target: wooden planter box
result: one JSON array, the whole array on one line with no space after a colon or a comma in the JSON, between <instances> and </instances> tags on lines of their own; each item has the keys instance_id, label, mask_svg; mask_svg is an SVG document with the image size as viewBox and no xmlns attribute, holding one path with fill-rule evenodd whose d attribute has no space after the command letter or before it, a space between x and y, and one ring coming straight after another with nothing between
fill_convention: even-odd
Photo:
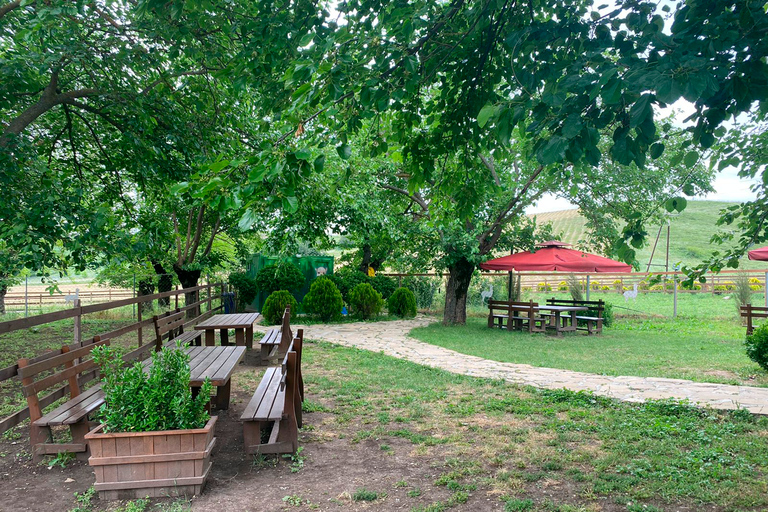
<instances>
[{"instance_id":1,"label":"wooden planter box","mask_svg":"<svg viewBox=\"0 0 768 512\"><path fill-rule=\"evenodd\" d=\"M94 487L99 493L100 499L138 499L146 497L188 496L201 494L211 466L210 455L215 444L214 429L217 417L213 415L203 429L196 429L144 432L102 433L103 424L85 435L91 453L89 464L94 469L96 480Z\"/></svg>"}]
</instances>

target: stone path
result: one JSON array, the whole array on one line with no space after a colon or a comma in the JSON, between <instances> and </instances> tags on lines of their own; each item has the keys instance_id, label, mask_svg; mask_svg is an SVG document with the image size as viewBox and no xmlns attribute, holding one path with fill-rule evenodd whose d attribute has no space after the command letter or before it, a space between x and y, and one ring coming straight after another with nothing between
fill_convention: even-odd
<instances>
[{"instance_id":1,"label":"stone path","mask_svg":"<svg viewBox=\"0 0 768 512\"><path fill-rule=\"evenodd\" d=\"M498 362L423 343L407 335L411 329L427 325L435 320L425 317L418 317L413 320L302 326L295 327L305 329L305 338L326 341L345 346L369 350L455 373L478 377L501 379L514 383L548 389L562 389L591 391L595 394L630 402L668 398L687 399L691 402L717 409L729 409L744 408L753 413L768 415L768 388L761 388L709 383L702 383L679 379L622 376L614 377L557 369L535 367L530 365Z\"/></svg>"}]
</instances>

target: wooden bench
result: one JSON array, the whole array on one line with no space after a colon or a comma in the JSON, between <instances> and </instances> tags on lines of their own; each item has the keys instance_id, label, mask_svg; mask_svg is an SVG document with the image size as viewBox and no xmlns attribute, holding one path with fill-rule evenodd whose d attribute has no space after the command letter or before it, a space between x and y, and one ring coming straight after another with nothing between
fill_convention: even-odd
<instances>
[{"instance_id":1,"label":"wooden bench","mask_svg":"<svg viewBox=\"0 0 768 512\"><path fill-rule=\"evenodd\" d=\"M90 355L92 348L109 344L109 339L101 340L95 337L93 343L83 347L63 346L50 357L38 362L32 362L25 358L18 361L18 375L22 382L22 390L28 403L30 414L30 438L33 462L39 462L44 455L68 452L87 455L87 444L83 436L90 430L88 415L98 409L103 402L103 394L99 383L84 391L80 390L82 385L93 378L96 367L93 359L81 360ZM51 391L66 380L70 399L44 415L40 403L45 399L39 397L47 390ZM67 425L71 433L72 440L68 443L54 443L52 427Z\"/></svg>"},{"instance_id":2,"label":"wooden bench","mask_svg":"<svg viewBox=\"0 0 768 512\"><path fill-rule=\"evenodd\" d=\"M497 327L510 330L527 330L530 332L545 332L545 319L541 316L536 309L538 304L532 301L526 302L507 301L489 300L489 307L488 328Z\"/></svg>"},{"instance_id":3,"label":"wooden bench","mask_svg":"<svg viewBox=\"0 0 768 512\"><path fill-rule=\"evenodd\" d=\"M577 323L576 330L586 330L589 335L602 333L603 323L603 314L605 307L604 300L592 301L583 300L579 301L567 299L559 299L552 297L546 301L548 305L557 306L580 306L587 307L591 310L584 313L596 313L593 315L585 314L576 316Z\"/></svg>"},{"instance_id":4,"label":"wooden bench","mask_svg":"<svg viewBox=\"0 0 768 512\"><path fill-rule=\"evenodd\" d=\"M768 318L768 308L760 306L754 306L750 303L740 306L740 316L746 318L747 327L746 335L752 335L754 331L754 324L753 319L758 318Z\"/></svg>"},{"instance_id":5,"label":"wooden bench","mask_svg":"<svg viewBox=\"0 0 768 512\"><path fill-rule=\"evenodd\" d=\"M245 449L246 453L253 454L278 453L295 453L298 448L298 430L302 425L301 405L304 397L303 379L301 373L301 357L303 341L303 330L299 329L288 349L280 367L268 368L248 405L242 415ZM268 435L268 440L264 441Z\"/></svg>"},{"instance_id":6,"label":"wooden bench","mask_svg":"<svg viewBox=\"0 0 768 512\"><path fill-rule=\"evenodd\" d=\"M201 346L202 332L193 330L185 332L184 330L185 316L183 311L177 308L176 310L160 316L156 315L153 317L156 339L156 350L160 350L163 344L163 337L167 338L167 344L173 344L179 342L186 344L194 343L196 345ZM202 315L196 319L202 318Z\"/></svg>"},{"instance_id":7,"label":"wooden bench","mask_svg":"<svg viewBox=\"0 0 768 512\"><path fill-rule=\"evenodd\" d=\"M287 353L288 348L293 338L292 332L290 326L290 307L286 307L282 319L281 327L268 330L264 336L260 341L260 364L268 364L272 361L276 361Z\"/></svg>"}]
</instances>

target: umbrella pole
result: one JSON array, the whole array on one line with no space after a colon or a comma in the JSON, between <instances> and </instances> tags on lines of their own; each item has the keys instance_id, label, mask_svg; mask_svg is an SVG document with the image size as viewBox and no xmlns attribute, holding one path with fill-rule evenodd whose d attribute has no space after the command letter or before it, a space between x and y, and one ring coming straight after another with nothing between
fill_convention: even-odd
<instances>
[{"instance_id":1,"label":"umbrella pole","mask_svg":"<svg viewBox=\"0 0 768 512\"><path fill-rule=\"evenodd\" d=\"M590 290L591 286L590 281L590 275L587 275L586 278L586 300L589 301L590 299Z\"/></svg>"},{"instance_id":2,"label":"umbrella pole","mask_svg":"<svg viewBox=\"0 0 768 512\"><path fill-rule=\"evenodd\" d=\"M513 285L513 275L512 271L508 271L508 301L511 302L512 289Z\"/></svg>"}]
</instances>

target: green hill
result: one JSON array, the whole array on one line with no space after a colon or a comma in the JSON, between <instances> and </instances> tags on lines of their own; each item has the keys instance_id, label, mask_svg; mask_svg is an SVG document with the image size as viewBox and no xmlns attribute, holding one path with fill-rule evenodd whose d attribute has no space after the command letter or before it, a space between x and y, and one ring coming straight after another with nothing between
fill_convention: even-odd
<instances>
[{"instance_id":1,"label":"green hill","mask_svg":"<svg viewBox=\"0 0 768 512\"><path fill-rule=\"evenodd\" d=\"M686 210L670 219L669 254L670 270L677 261L691 266L700 263L711 252L718 249L722 251L723 247L711 244L709 240L714 233L724 228L715 225L720 209L736 203L708 201L689 201ZM561 241L575 244L581 239L586 239L584 218L579 215L577 210L566 210L558 212L542 213L535 215L538 224L552 223L555 233L561 235ZM661 231L651 267L651 271L661 271L665 269L667 234L666 225ZM638 251L638 260L641 264L641 271L645 271L650 258L654 242L659 231L659 225L646 227L649 234L646 246ZM740 268L749 269L759 269L768 268L768 262L750 261L745 257L740 263Z\"/></svg>"}]
</instances>

